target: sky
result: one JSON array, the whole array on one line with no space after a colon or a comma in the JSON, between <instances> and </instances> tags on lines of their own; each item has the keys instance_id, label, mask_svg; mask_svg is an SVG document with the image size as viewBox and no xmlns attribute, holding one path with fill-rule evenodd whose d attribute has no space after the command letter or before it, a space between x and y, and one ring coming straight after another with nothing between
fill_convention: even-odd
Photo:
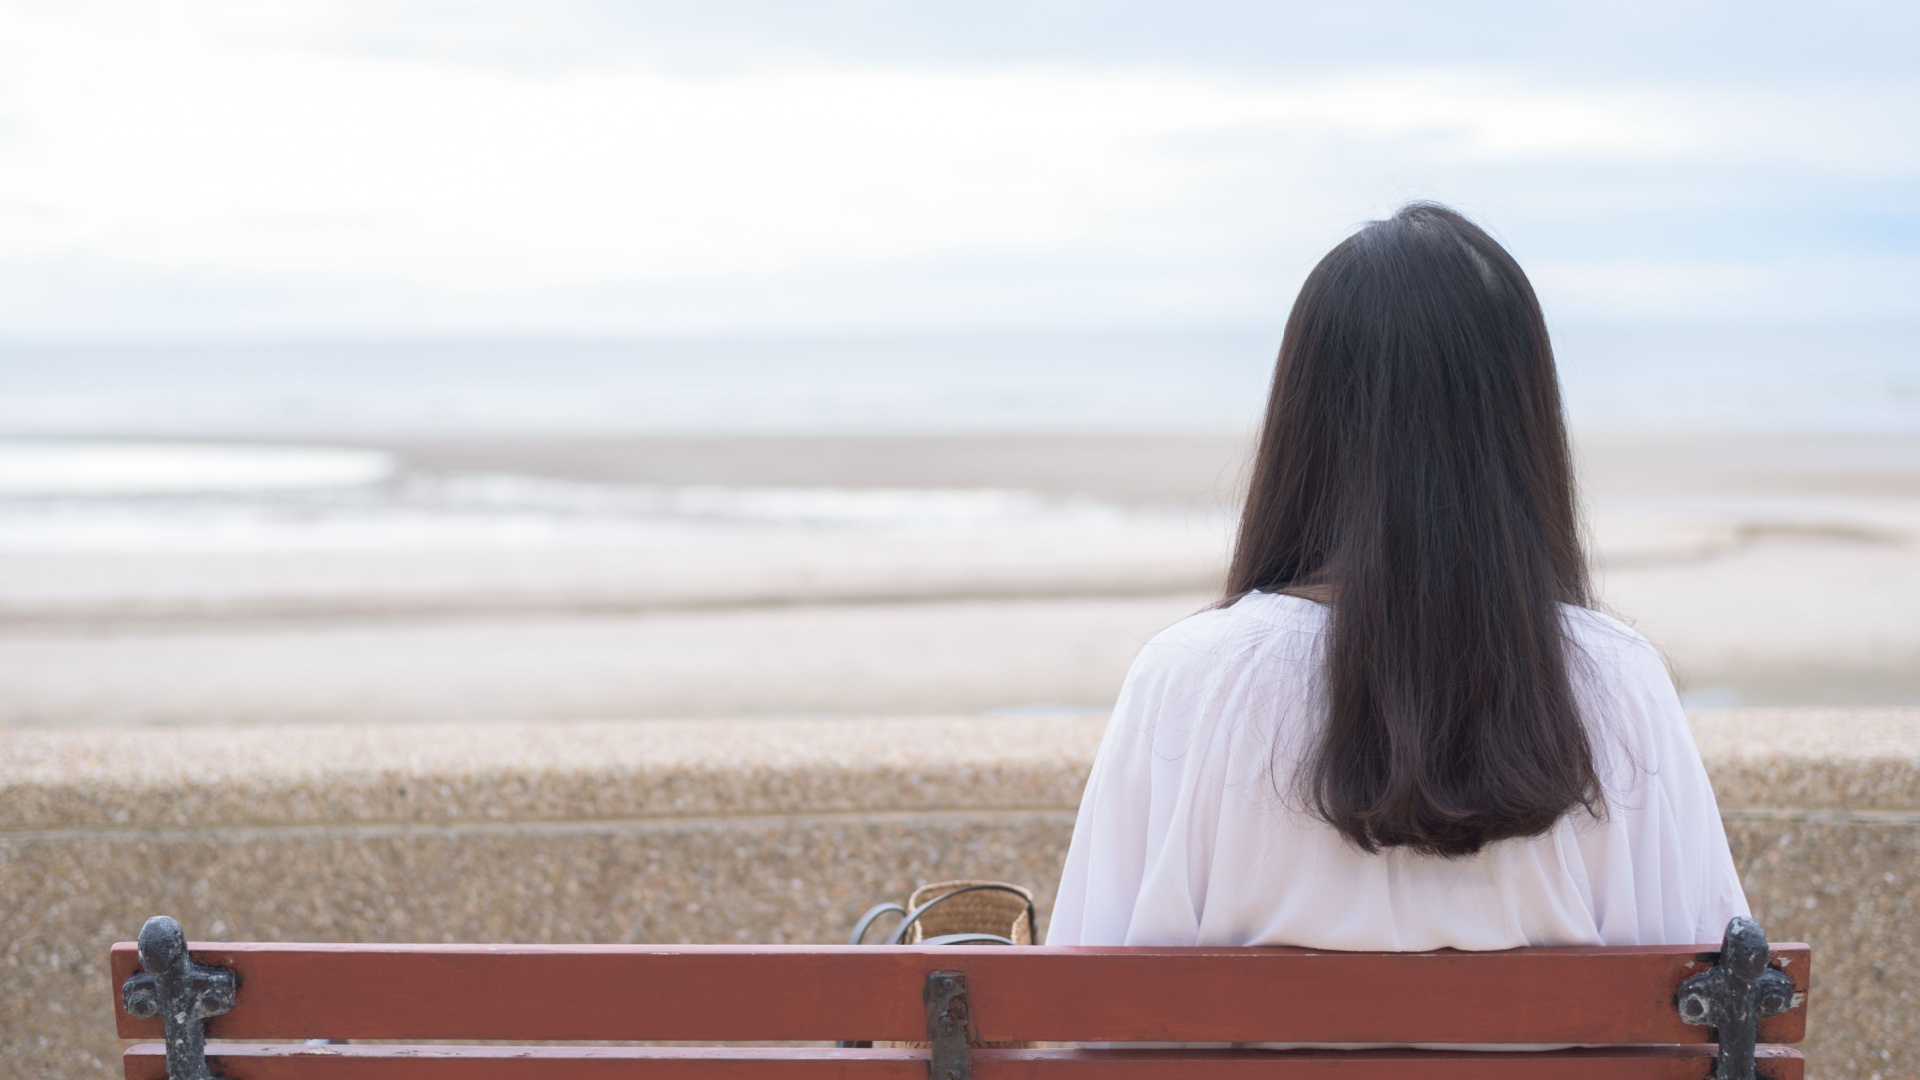
<instances>
[{"instance_id":1,"label":"sky","mask_svg":"<svg viewBox=\"0 0 1920 1080\"><path fill-rule=\"evenodd\" d=\"M1415 198L1449 201L1487 225L1529 269L1552 319L1565 324L1920 325L1920 3L1360 2L1001 0L943 3L890 0L162 3L0 0L0 339L49 341L158 338L735 335L1172 330L1276 326L1312 262L1359 223Z\"/></svg>"}]
</instances>

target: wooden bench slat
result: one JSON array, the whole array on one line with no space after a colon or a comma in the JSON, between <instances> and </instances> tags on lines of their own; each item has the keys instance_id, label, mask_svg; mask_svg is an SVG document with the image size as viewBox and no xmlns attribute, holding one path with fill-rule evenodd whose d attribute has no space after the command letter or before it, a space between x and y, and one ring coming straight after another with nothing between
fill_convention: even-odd
<instances>
[{"instance_id":1,"label":"wooden bench slat","mask_svg":"<svg viewBox=\"0 0 1920 1080\"><path fill-rule=\"evenodd\" d=\"M230 1080L723 1080L922 1080L926 1074L926 1051L909 1049L852 1051L800 1049L349 1045L320 1047L294 1045L222 1044L211 1047L211 1064ZM1177 1056L1157 1051L1035 1050L979 1050L972 1055L976 1080L1315 1080L1539 1080L1703 1080L1711 1071L1711 1045L1514 1053L1374 1051L1186 1051ZM127 1080L165 1080L164 1049L156 1043L129 1048L125 1058ZM1796 1050L1771 1046L1760 1048L1759 1063L1770 1080L1803 1080L1804 1062Z\"/></svg>"},{"instance_id":2,"label":"wooden bench slat","mask_svg":"<svg viewBox=\"0 0 1920 1080\"><path fill-rule=\"evenodd\" d=\"M611 1047L383 1045L306 1046L295 1044L210 1043L208 1061L227 1080L607 1080L630 1077L652 1080L719 1080L724 1077L806 1080L926 1080L928 1051L911 1049L837 1050L695 1047ZM154 1043L129 1047L124 1057L127 1080L166 1080L164 1044Z\"/></svg>"},{"instance_id":3,"label":"wooden bench slat","mask_svg":"<svg viewBox=\"0 0 1920 1080\"><path fill-rule=\"evenodd\" d=\"M1699 956L1714 947L1537 948L1500 953L1336 953L1297 949L722 946L487 946L195 943L196 961L234 969L242 980L236 1008L210 1022L210 1037L232 1039L662 1040L699 1041L909 1040L925 1037L921 991L928 972L965 971L978 1035L986 1041L1689 1043L1706 1041L1707 1029L1680 1024L1672 1003L1679 980L1707 969ZM1761 1041L1792 1044L1805 1034L1804 996L1800 1007L1761 1024ZM1808 948L1792 943L1773 946L1802 996L1807 986ZM139 968L133 944L121 943L112 952L115 987ZM161 1025L116 1012L122 1037L157 1038Z\"/></svg>"}]
</instances>

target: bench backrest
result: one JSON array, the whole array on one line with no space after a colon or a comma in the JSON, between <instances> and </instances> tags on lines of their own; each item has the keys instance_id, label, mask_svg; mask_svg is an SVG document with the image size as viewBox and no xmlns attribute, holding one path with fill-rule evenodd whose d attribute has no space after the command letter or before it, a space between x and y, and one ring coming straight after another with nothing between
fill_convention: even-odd
<instances>
[{"instance_id":1,"label":"bench backrest","mask_svg":"<svg viewBox=\"0 0 1920 1080\"><path fill-rule=\"evenodd\" d=\"M210 1046L214 1070L231 1080L321 1077L394 1078L928 1076L929 1060L965 1076L1331 1076L1537 1075L1704 1077L1714 1072L1715 1029L1697 1024L1730 1015L1701 995L1735 978L1712 947L1529 948L1495 953L1339 953L1287 948L1132 948L757 946L538 946L195 943L177 958L143 934L156 975L144 975L136 944L115 945L111 960L122 1037L162 1037L164 1015L193 1018L159 999L172 992L207 1016L206 1038L248 1041ZM981 1048L980 1044L1038 1042L1540 1044L1616 1047L1540 1053L1116 1051ZM416 1046L266 1045L267 1040L928 1042L932 1049ZM1769 949L1782 1013L1758 1021L1757 1038L1770 1045L1798 1042L1804 1034L1809 949L1790 943ZM162 1049L136 1046L127 1056L127 1076L153 1080L168 1074ZM1776 1045L1759 1050L1762 1072L1776 1080L1795 1080L1800 1056ZM1675 1006L1688 979L1693 987L1693 1025ZM1755 1000L1754 971L1733 988ZM173 1080L196 1080L182 1054Z\"/></svg>"}]
</instances>

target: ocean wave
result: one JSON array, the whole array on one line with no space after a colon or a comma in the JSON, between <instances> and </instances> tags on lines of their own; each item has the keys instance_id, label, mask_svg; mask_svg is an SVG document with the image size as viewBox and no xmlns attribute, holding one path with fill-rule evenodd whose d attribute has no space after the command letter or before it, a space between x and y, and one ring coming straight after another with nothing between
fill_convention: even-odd
<instances>
[{"instance_id":1,"label":"ocean wave","mask_svg":"<svg viewBox=\"0 0 1920 1080\"><path fill-rule=\"evenodd\" d=\"M1142 515L1106 503L1004 488L884 488L635 484L573 481L502 473L412 473L400 469L388 454L353 449L226 444L23 441L0 444L0 551L236 551L534 547L643 542L700 529L772 527L898 531L1122 527Z\"/></svg>"},{"instance_id":2,"label":"ocean wave","mask_svg":"<svg viewBox=\"0 0 1920 1080\"><path fill-rule=\"evenodd\" d=\"M391 455L379 451L349 448L112 440L18 440L0 440L0 497L98 497L260 492L360 487L389 479L397 467Z\"/></svg>"}]
</instances>

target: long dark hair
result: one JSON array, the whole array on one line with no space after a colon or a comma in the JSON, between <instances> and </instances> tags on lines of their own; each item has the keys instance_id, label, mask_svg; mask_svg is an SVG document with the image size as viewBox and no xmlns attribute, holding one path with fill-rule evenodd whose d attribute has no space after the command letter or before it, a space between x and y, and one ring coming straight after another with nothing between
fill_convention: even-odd
<instances>
[{"instance_id":1,"label":"long dark hair","mask_svg":"<svg viewBox=\"0 0 1920 1080\"><path fill-rule=\"evenodd\" d=\"M1541 834L1573 808L1602 809L1594 753L1573 694L1560 604L1587 605L1589 586L1579 535L1570 455L1548 333L1533 289L1515 260L1485 232L1447 207L1419 202L1366 226L1332 250L1307 277L1287 322L1229 578L1228 603L1252 591L1316 593L1331 602L1324 730L1295 775L1307 806L1367 853L1398 845L1440 856L1464 856L1500 839Z\"/></svg>"}]
</instances>

